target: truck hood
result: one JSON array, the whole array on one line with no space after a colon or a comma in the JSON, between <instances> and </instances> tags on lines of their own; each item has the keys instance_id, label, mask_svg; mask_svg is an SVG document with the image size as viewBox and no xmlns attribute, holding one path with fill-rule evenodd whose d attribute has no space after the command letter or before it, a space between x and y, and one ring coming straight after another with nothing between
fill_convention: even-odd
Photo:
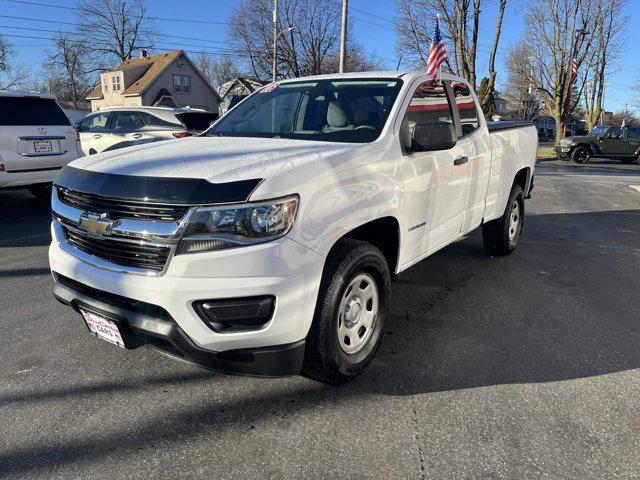
<instances>
[{"instance_id":1,"label":"truck hood","mask_svg":"<svg viewBox=\"0 0 640 480\"><path fill-rule=\"evenodd\" d=\"M268 178L356 148L357 144L334 143L284 139L233 137L193 137L137 146L85 157L73 162L70 166L96 172L134 176L173 177L204 179L212 183L220 183L259 178Z\"/></svg>"}]
</instances>

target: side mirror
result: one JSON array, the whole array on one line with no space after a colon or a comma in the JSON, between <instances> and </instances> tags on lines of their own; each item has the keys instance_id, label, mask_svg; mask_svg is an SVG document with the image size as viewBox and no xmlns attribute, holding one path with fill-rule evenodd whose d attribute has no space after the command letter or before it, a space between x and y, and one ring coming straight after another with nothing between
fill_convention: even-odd
<instances>
[{"instance_id":1,"label":"side mirror","mask_svg":"<svg viewBox=\"0 0 640 480\"><path fill-rule=\"evenodd\" d=\"M457 142L456 133L454 127L451 123L438 121L418 121L414 126L411 138L410 152L446 150L455 146Z\"/></svg>"},{"instance_id":2,"label":"side mirror","mask_svg":"<svg viewBox=\"0 0 640 480\"><path fill-rule=\"evenodd\" d=\"M75 124L75 127L78 132L81 132L82 130L81 123L79 122Z\"/></svg>"}]
</instances>

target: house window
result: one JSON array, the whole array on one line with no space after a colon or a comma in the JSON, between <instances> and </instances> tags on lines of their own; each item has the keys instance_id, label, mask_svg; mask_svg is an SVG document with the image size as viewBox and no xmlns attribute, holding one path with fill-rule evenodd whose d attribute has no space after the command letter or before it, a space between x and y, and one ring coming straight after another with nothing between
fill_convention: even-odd
<instances>
[{"instance_id":1,"label":"house window","mask_svg":"<svg viewBox=\"0 0 640 480\"><path fill-rule=\"evenodd\" d=\"M190 76L176 75L173 76L174 82L174 93L190 94L191 92Z\"/></svg>"},{"instance_id":2,"label":"house window","mask_svg":"<svg viewBox=\"0 0 640 480\"><path fill-rule=\"evenodd\" d=\"M115 93L116 92L120 91L121 86L120 82L120 78L117 74L116 76L112 76L112 89Z\"/></svg>"},{"instance_id":3,"label":"house window","mask_svg":"<svg viewBox=\"0 0 640 480\"><path fill-rule=\"evenodd\" d=\"M103 79L103 93L108 93L109 90L108 79L109 78L105 77Z\"/></svg>"}]
</instances>

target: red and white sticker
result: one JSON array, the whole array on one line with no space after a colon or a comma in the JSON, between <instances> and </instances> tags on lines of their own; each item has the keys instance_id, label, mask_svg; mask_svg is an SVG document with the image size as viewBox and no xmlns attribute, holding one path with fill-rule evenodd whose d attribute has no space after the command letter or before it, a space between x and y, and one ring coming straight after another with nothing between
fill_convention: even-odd
<instances>
[{"instance_id":1,"label":"red and white sticker","mask_svg":"<svg viewBox=\"0 0 640 480\"><path fill-rule=\"evenodd\" d=\"M282 82L274 82L270 84L269 84L263 88L260 92L263 93L267 93L271 92L277 88L280 84Z\"/></svg>"}]
</instances>

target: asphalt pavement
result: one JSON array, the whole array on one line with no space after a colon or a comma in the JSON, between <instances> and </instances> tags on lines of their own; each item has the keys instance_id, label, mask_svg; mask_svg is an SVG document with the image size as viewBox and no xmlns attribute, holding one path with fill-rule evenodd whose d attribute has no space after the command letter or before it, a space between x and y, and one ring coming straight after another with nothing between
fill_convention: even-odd
<instances>
[{"instance_id":1,"label":"asphalt pavement","mask_svg":"<svg viewBox=\"0 0 640 480\"><path fill-rule=\"evenodd\" d=\"M512 257L492 258L484 252L478 231L400 275L393 287L393 309L389 330L377 357L363 376L337 389L305 378L261 379L219 375L166 358L144 347L127 352L90 336L77 314L53 300L46 253L49 239L49 206L22 192L0 192L0 478L151 478L504 479L625 479L640 478L640 178L638 171L543 165L538 168L533 200L528 201L523 241Z\"/></svg>"}]
</instances>

